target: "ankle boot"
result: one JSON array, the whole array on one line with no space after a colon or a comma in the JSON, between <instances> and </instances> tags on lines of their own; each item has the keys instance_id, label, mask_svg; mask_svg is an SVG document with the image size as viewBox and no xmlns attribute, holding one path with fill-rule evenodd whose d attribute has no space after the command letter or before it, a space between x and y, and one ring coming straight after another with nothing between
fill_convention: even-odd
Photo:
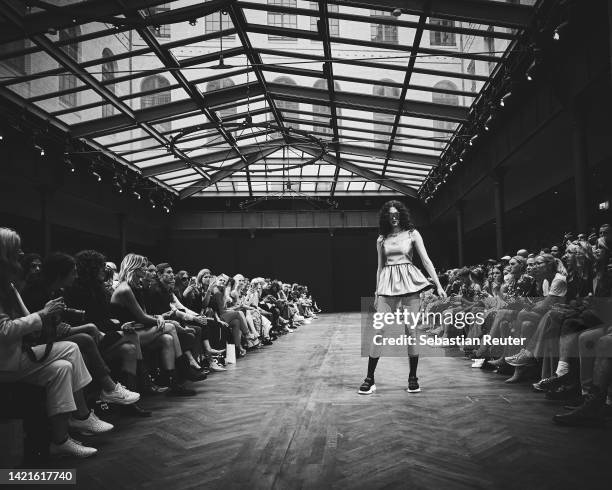
<instances>
[{"instance_id":1,"label":"ankle boot","mask_svg":"<svg viewBox=\"0 0 612 490\"><path fill-rule=\"evenodd\" d=\"M600 390L597 386L593 386L585 396L583 404L570 412L553 416L553 422L559 425L570 426L588 426L595 427L604 425L605 421L605 393Z\"/></svg>"},{"instance_id":2,"label":"ankle boot","mask_svg":"<svg viewBox=\"0 0 612 490\"><path fill-rule=\"evenodd\" d=\"M162 370L162 376L168 380L168 384L170 388L167 393L168 396L192 396L196 394L194 390L186 388L181 384L178 378L176 370Z\"/></svg>"},{"instance_id":3,"label":"ankle boot","mask_svg":"<svg viewBox=\"0 0 612 490\"><path fill-rule=\"evenodd\" d=\"M141 417L152 417L152 412L143 408L136 403L119 407L122 415ZM118 380L127 388L132 391L137 391L138 386L138 382L137 375L127 372L123 371L118 375Z\"/></svg>"},{"instance_id":4,"label":"ankle boot","mask_svg":"<svg viewBox=\"0 0 612 490\"><path fill-rule=\"evenodd\" d=\"M190 365L189 361L185 355L183 355L176 359L176 366L181 376L185 379L191 381L201 381L206 379L207 377L206 373L199 371Z\"/></svg>"}]
</instances>

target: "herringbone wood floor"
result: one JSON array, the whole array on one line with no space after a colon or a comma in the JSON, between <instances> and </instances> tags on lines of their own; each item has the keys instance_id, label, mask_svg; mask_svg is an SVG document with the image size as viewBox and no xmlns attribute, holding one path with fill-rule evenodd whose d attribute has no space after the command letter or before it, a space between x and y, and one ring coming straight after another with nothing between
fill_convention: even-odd
<instances>
[{"instance_id":1,"label":"herringbone wood floor","mask_svg":"<svg viewBox=\"0 0 612 490\"><path fill-rule=\"evenodd\" d=\"M155 410L153 419L120 420L115 431L92 442L100 451L96 458L76 463L79 488L106 488L247 488L252 489L321 488L542 489L565 489L610 488L612 430L558 428L551 423L551 415L563 409L528 389L528 385L507 386L500 375L469 368L469 362L448 352L446 357L423 357L419 370L422 393L410 395L404 391L408 367L407 358L382 358L377 373L378 394L368 397L355 394L365 374L366 360L360 357L359 314L322 315L317 321L279 339L275 345L250 354L225 373L215 374L195 385L199 395L189 399L148 398L142 403Z\"/></svg>"}]
</instances>

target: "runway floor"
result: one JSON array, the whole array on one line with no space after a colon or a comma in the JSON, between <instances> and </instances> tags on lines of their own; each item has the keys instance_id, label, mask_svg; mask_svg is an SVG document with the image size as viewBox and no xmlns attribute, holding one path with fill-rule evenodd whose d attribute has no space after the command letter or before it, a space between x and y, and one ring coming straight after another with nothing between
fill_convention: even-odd
<instances>
[{"instance_id":1,"label":"runway floor","mask_svg":"<svg viewBox=\"0 0 612 490\"><path fill-rule=\"evenodd\" d=\"M359 313L322 315L315 322L279 339L275 345L250 353L225 373L216 373L196 386L197 397L169 400L162 396L144 399L143 404L155 411L152 419L120 419L116 430L91 442L100 449L97 457L76 463L79 488L173 488L246 488L250 489L325 488L530 489L573 489L610 488L612 473L611 454L612 430L561 428L552 425L551 416L563 408L530 391L528 384L506 386L501 375L470 368L467 360L448 350L447 357L430 357L421 359L419 376L423 392L416 394L405 393L408 367L407 358L382 358L377 371L378 393L367 397L355 393L365 374L367 361L360 356Z\"/></svg>"}]
</instances>

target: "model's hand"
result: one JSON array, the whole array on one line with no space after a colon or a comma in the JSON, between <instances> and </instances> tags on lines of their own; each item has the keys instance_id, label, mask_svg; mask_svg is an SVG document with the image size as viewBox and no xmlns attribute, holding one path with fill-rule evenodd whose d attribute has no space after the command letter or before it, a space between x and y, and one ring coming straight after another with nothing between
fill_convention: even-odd
<instances>
[{"instance_id":1,"label":"model's hand","mask_svg":"<svg viewBox=\"0 0 612 490\"><path fill-rule=\"evenodd\" d=\"M437 295L441 298L446 298L447 296L444 290L441 286L438 286L437 289Z\"/></svg>"}]
</instances>

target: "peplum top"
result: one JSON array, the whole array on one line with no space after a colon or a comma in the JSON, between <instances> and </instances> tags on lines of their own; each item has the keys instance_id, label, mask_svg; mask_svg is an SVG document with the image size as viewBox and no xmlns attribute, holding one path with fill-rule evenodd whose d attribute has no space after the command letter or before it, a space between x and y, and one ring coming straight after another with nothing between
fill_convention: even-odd
<instances>
[{"instance_id":1,"label":"peplum top","mask_svg":"<svg viewBox=\"0 0 612 490\"><path fill-rule=\"evenodd\" d=\"M407 230L401 232L394 236L383 237L379 236L378 241L381 245L381 253L383 262L383 266L381 270L377 287L377 294L383 296L397 296L416 293L432 286L422 273L412 262L414 236L415 230Z\"/></svg>"}]
</instances>

